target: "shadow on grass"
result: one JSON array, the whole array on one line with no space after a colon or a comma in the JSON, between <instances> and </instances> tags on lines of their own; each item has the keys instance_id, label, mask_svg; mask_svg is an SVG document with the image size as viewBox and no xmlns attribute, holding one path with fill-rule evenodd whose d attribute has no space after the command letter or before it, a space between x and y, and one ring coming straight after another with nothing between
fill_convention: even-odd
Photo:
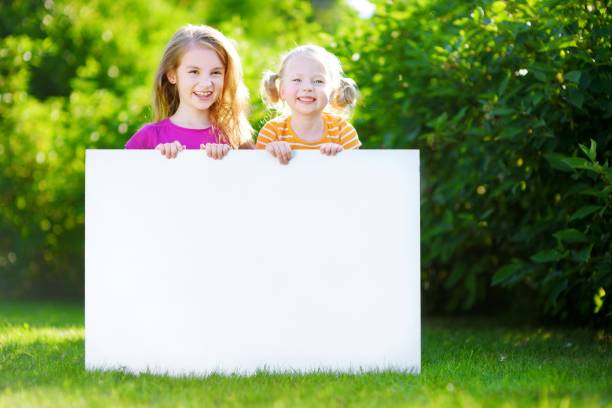
<instances>
[{"instance_id":1,"label":"shadow on grass","mask_svg":"<svg viewBox=\"0 0 612 408\"><path fill-rule=\"evenodd\" d=\"M43 301L29 302L12 301L8 302L0 302L0 327L3 325L26 325L30 327L48 327L46 326L60 327L83 326L84 322L84 306L82 302L71 302Z\"/></svg>"}]
</instances>

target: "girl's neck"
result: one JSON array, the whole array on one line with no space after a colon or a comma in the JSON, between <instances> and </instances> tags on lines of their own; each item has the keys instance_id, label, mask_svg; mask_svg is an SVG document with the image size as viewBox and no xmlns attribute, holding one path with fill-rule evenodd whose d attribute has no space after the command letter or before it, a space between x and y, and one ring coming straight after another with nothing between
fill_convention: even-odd
<instances>
[{"instance_id":1,"label":"girl's neck","mask_svg":"<svg viewBox=\"0 0 612 408\"><path fill-rule=\"evenodd\" d=\"M203 111L199 110L192 110L185 107L180 104L177 110L170 118L173 123L181 127L195 129L201 129L210 127L209 114L208 110Z\"/></svg>"},{"instance_id":2,"label":"girl's neck","mask_svg":"<svg viewBox=\"0 0 612 408\"><path fill-rule=\"evenodd\" d=\"M321 114L313 115L304 115L292 113L291 118L291 127L298 137L306 141L315 142L319 140L323 137L325 129L324 122Z\"/></svg>"}]
</instances>

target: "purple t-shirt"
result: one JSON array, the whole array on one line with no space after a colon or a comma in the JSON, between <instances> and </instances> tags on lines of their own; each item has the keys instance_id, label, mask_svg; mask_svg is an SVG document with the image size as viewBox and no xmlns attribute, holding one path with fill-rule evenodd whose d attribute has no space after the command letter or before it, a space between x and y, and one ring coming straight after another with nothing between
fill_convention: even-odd
<instances>
[{"instance_id":1,"label":"purple t-shirt","mask_svg":"<svg viewBox=\"0 0 612 408\"><path fill-rule=\"evenodd\" d=\"M188 149L200 149L200 144L213 143L219 143L219 133L211 127L200 129L193 129L181 127L171 122L169 117L156 123L146 124L140 129L129 139L125 145L125 149L154 149L159 143L171 143L175 141L179 141Z\"/></svg>"}]
</instances>

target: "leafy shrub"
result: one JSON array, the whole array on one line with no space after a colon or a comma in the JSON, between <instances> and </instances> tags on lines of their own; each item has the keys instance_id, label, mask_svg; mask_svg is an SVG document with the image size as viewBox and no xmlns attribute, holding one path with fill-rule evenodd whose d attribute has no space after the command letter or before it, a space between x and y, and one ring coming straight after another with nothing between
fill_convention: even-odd
<instances>
[{"instance_id":1,"label":"leafy shrub","mask_svg":"<svg viewBox=\"0 0 612 408\"><path fill-rule=\"evenodd\" d=\"M335 46L344 56L346 67L361 86L365 101L356 116L356 124L369 147L421 148L422 184L422 239L424 300L428 309L454 311L507 300L511 303L524 302L556 317L612 321L612 305L607 294L612 290L610 209L612 174L610 169L612 100L612 15L604 2L529 1L459 2L379 2L374 20L344 33Z\"/></svg>"}]
</instances>

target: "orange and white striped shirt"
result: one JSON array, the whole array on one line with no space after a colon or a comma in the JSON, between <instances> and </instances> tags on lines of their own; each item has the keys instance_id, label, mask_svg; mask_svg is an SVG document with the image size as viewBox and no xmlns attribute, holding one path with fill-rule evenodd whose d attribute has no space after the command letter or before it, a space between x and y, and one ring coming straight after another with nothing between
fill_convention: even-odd
<instances>
[{"instance_id":1,"label":"orange and white striped shirt","mask_svg":"<svg viewBox=\"0 0 612 408\"><path fill-rule=\"evenodd\" d=\"M320 140L313 142L302 140L291 127L291 116L284 116L268 121L260 131L257 138L256 148L260 149L264 149L268 143L278 141L284 141L289 143L292 149L319 149L322 144L329 143L334 143L342 145L345 150L356 149L360 147L361 143L354 127L341 116L323 112L324 128L323 136Z\"/></svg>"}]
</instances>

